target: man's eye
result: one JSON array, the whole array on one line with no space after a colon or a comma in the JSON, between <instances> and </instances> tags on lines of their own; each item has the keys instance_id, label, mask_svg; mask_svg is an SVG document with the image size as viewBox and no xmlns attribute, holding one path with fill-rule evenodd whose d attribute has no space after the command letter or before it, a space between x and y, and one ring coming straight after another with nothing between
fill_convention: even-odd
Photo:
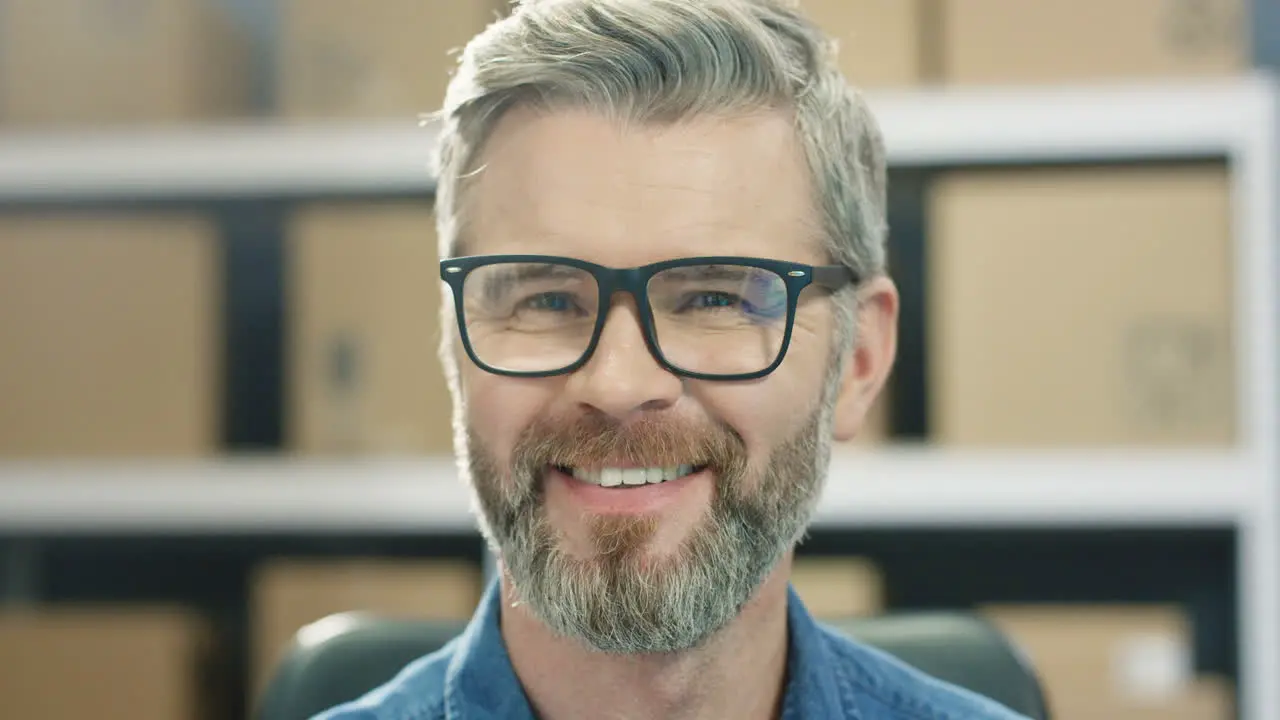
<instances>
[{"instance_id":1,"label":"man's eye","mask_svg":"<svg viewBox=\"0 0 1280 720\"><path fill-rule=\"evenodd\" d=\"M572 310L575 304L572 296L566 293L546 292L529 297L519 304L518 309L525 310L557 312L564 312Z\"/></svg>"},{"instance_id":2,"label":"man's eye","mask_svg":"<svg viewBox=\"0 0 1280 720\"><path fill-rule=\"evenodd\" d=\"M683 305L683 309L715 309L736 307L740 302L739 296L731 293L716 291L707 291L692 294Z\"/></svg>"}]
</instances>

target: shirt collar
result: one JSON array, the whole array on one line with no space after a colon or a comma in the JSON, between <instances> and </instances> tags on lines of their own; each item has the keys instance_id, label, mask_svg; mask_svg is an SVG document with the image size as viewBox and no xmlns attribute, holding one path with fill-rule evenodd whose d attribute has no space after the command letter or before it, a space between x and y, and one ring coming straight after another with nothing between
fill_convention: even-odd
<instances>
[{"instance_id":1,"label":"shirt collar","mask_svg":"<svg viewBox=\"0 0 1280 720\"><path fill-rule=\"evenodd\" d=\"M532 720L533 714L510 660L500 630L501 590L495 578L488 585L470 623L454 645L456 649L446 674L445 697L448 720L492 718L518 718ZM836 665L830 657L821 628L805 607L794 588L788 587L787 605L788 623L788 677L783 700L783 720L843 717L854 708L844 706L840 684L836 676Z\"/></svg>"},{"instance_id":2,"label":"shirt collar","mask_svg":"<svg viewBox=\"0 0 1280 720\"><path fill-rule=\"evenodd\" d=\"M810 614L794 588L788 585L788 630L789 642L787 666L788 679L784 693L782 720L798 720L802 718L847 718L857 720L860 716L845 696L846 692L838 676L839 663L830 654L824 631Z\"/></svg>"},{"instance_id":3,"label":"shirt collar","mask_svg":"<svg viewBox=\"0 0 1280 720\"><path fill-rule=\"evenodd\" d=\"M446 720L480 720L484 718L523 720L532 720L533 714L510 660L500 631L500 614L501 592L497 578L491 581L483 594L471 621L457 641L456 648L446 673L445 688Z\"/></svg>"}]
</instances>

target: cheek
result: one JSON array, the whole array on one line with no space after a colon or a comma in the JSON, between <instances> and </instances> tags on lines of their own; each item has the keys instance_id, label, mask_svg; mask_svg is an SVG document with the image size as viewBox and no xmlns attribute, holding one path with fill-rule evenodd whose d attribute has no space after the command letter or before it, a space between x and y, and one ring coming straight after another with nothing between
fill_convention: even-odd
<instances>
[{"instance_id":1,"label":"cheek","mask_svg":"<svg viewBox=\"0 0 1280 720\"><path fill-rule=\"evenodd\" d=\"M830 316L816 314L812 316L798 315L793 330L790 346L777 375L779 380L792 384L797 392L807 392L816 397L820 394L830 368L830 362L837 338L835 327Z\"/></svg>"},{"instance_id":2,"label":"cheek","mask_svg":"<svg viewBox=\"0 0 1280 720\"><path fill-rule=\"evenodd\" d=\"M820 403L822 384L822 368L799 370L784 363L780 368L761 382L742 384L711 384L699 390L700 400L709 414L733 428L745 441L752 466L762 467L777 446L792 439L799 429L805 427Z\"/></svg>"},{"instance_id":3,"label":"cheek","mask_svg":"<svg viewBox=\"0 0 1280 720\"><path fill-rule=\"evenodd\" d=\"M465 418L468 425L484 442L489 449L501 458L508 457L519 435L546 409L548 401L555 396L555 391L546 380L522 380L491 375L473 368L463 368L461 376L465 405Z\"/></svg>"},{"instance_id":4,"label":"cheek","mask_svg":"<svg viewBox=\"0 0 1280 720\"><path fill-rule=\"evenodd\" d=\"M712 415L727 423L744 438L754 461L762 462L777 445L790 439L800 428L805 427L820 403L828 370L827 360L832 340L825 336L831 331L827 324L799 316L795 325L790 346L782 363L773 373L759 381L744 383L699 383L700 398Z\"/></svg>"}]
</instances>

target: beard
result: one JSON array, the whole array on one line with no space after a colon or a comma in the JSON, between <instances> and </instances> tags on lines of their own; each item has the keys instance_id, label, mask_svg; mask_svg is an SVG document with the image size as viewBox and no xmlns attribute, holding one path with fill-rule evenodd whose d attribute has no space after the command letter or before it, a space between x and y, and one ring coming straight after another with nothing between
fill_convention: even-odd
<instances>
[{"instance_id":1,"label":"beard","mask_svg":"<svg viewBox=\"0 0 1280 720\"><path fill-rule=\"evenodd\" d=\"M480 527L500 561L517 597L554 633L581 641L597 651L626 654L674 653L698 647L738 615L785 553L801 539L815 509L826 472L830 446L828 412L814 411L799 432L774 450L762 467L751 468L743 439L727 426L651 420L623 425L598 412L568 420L539 417L518 439L506 469L473 431L468 431L463 475L468 475L481 512ZM594 554L584 558L571 554L563 537L550 521L544 501L543 478L549 466L590 467L620 456L651 466L697 465L714 474L714 493L706 513L676 551L659 558L646 553L660 519L653 516L587 516Z\"/></svg>"}]
</instances>

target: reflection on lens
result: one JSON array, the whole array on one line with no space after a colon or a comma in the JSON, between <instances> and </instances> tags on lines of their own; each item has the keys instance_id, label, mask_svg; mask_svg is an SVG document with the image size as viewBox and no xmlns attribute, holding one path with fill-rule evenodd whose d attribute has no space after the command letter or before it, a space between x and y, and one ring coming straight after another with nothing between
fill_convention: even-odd
<instances>
[{"instance_id":1,"label":"reflection on lens","mask_svg":"<svg viewBox=\"0 0 1280 720\"><path fill-rule=\"evenodd\" d=\"M787 320L788 294L785 280L774 272L750 266L730 265L701 265L674 268L657 273L649 282L648 289L658 343L667 362L690 372L730 375L758 372L772 365L780 353Z\"/></svg>"},{"instance_id":2,"label":"reflection on lens","mask_svg":"<svg viewBox=\"0 0 1280 720\"><path fill-rule=\"evenodd\" d=\"M473 350L482 363L501 370L523 372L545 372L559 369L575 363L587 349L595 323L599 296L597 284L589 272L570 266L548 263L500 263L477 268L468 275L463 287L463 306L467 333Z\"/></svg>"}]
</instances>

